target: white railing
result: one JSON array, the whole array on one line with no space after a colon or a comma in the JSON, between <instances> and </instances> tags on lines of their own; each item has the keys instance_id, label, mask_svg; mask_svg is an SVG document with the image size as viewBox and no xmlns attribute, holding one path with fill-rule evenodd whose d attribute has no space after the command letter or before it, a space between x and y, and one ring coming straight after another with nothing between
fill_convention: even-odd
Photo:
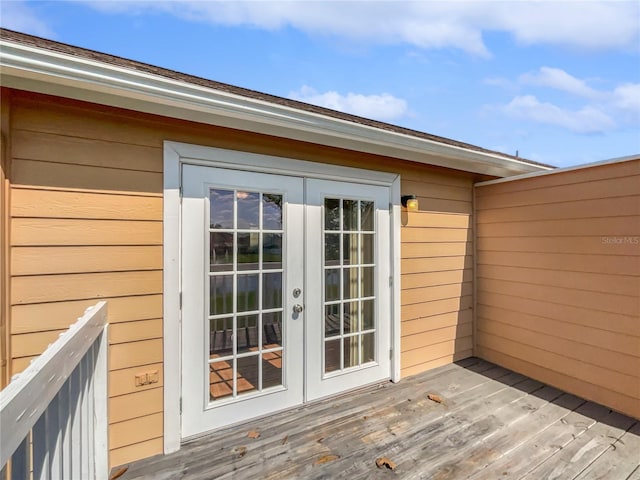
<instances>
[{"instance_id":1,"label":"white railing","mask_svg":"<svg viewBox=\"0 0 640 480\"><path fill-rule=\"evenodd\" d=\"M7 387L0 392L0 463L2 470L1 478L22 479L104 479L108 477L107 365L107 307L105 301L87 309L80 318L21 373L15 376Z\"/></svg>"}]
</instances>

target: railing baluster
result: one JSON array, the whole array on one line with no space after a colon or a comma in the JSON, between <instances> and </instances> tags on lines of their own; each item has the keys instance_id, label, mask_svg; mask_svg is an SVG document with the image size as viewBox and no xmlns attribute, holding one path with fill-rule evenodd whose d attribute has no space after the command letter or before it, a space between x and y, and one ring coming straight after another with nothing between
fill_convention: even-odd
<instances>
[{"instance_id":1,"label":"railing baluster","mask_svg":"<svg viewBox=\"0 0 640 480\"><path fill-rule=\"evenodd\" d=\"M34 480L44 480L50 478L49 461L49 451L47 447L47 418L48 410L46 410L35 424L32 430L33 474Z\"/></svg>"},{"instance_id":2,"label":"railing baluster","mask_svg":"<svg viewBox=\"0 0 640 480\"><path fill-rule=\"evenodd\" d=\"M12 480L23 480L29 477L29 437L27 436L17 449L12 457L11 470L11 476Z\"/></svg>"},{"instance_id":3,"label":"railing baluster","mask_svg":"<svg viewBox=\"0 0 640 480\"><path fill-rule=\"evenodd\" d=\"M69 391L70 393L70 381L71 377L69 377L60 391L59 398L59 414L61 434L61 477L65 479L70 479L70 457L72 446L70 439L71 434L70 429L70 422L71 408Z\"/></svg>"},{"instance_id":4,"label":"railing baluster","mask_svg":"<svg viewBox=\"0 0 640 480\"><path fill-rule=\"evenodd\" d=\"M54 397L47 409L47 423L46 427L47 447L49 451L50 478L53 480L57 480L61 478L60 451L60 433L59 410L59 394Z\"/></svg>"},{"instance_id":5,"label":"railing baluster","mask_svg":"<svg viewBox=\"0 0 640 480\"><path fill-rule=\"evenodd\" d=\"M94 479L95 477L94 448L95 447L94 440L94 426L95 420L94 411L95 413L94 404L94 385L95 363L95 357L97 350L95 342L87 353L87 357L88 361L90 374L88 380L88 392L89 398L93 400L87 404L87 421L89 434L88 435L89 440L87 445L88 449L89 468L91 473L89 478Z\"/></svg>"},{"instance_id":6,"label":"railing baluster","mask_svg":"<svg viewBox=\"0 0 640 480\"><path fill-rule=\"evenodd\" d=\"M80 387L81 373L81 365L79 364L74 371L70 379L70 415L71 419L70 434L70 440L73 448L70 448L71 462L70 478L75 479L80 479L81 475L80 471L83 446L81 440L81 391Z\"/></svg>"}]
</instances>

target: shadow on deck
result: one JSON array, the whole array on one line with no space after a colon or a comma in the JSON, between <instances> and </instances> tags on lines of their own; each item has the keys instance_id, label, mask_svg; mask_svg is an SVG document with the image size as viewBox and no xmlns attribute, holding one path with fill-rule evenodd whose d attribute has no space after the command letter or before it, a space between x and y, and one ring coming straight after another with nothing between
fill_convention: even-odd
<instances>
[{"instance_id":1,"label":"shadow on deck","mask_svg":"<svg viewBox=\"0 0 640 480\"><path fill-rule=\"evenodd\" d=\"M363 389L216 432L183 444L180 451L170 455L155 457L131 464L121 479L313 479L375 479L380 478L471 479L640 479L640 422L485 361L472 358L406 379L397 384L389 383ZM378 457L386 457L397 465L395 470L376 467ZM439 403L428 398L428 394L438 394L444 402ZM260 432L259 438L253 439L246 435L251 431Z\"/></svg>"}]
</instances>

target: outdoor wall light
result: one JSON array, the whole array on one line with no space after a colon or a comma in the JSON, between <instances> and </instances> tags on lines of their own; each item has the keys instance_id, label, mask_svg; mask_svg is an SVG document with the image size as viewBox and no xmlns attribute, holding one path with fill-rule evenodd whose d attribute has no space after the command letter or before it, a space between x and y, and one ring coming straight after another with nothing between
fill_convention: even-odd
<instances>
[{"instance_id":1,"label":"outdoor wall light","mask_svg":"<svg viewBox=\"0 0 640 480\"><path fill-rule=\"evenodd\" d=\"M416 196L417 195L405 195L401 197L401 202L403 207L404 207L409 211L417 211L419 207L418 200Z\"/></svg>"}]
</instances>

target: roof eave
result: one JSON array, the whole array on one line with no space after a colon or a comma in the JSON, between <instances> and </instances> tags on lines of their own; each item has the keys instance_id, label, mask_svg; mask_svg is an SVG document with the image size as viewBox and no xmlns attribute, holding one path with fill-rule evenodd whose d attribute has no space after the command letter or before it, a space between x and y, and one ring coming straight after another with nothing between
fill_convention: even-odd
<instances>
[{"instance_id":1,"label":"roof eave","mask_svg":"<svg viewBox=\"0 0 640 480\"><path fill-rule=\"evenodd\" d=\"M364 152L493 176L503 177L551 169L496 154L486 153L374 127L246 97L164 77L5 40L0 40L0 66L3 86L49 94L197 122Z\"/></svg>"}]
</instances>

